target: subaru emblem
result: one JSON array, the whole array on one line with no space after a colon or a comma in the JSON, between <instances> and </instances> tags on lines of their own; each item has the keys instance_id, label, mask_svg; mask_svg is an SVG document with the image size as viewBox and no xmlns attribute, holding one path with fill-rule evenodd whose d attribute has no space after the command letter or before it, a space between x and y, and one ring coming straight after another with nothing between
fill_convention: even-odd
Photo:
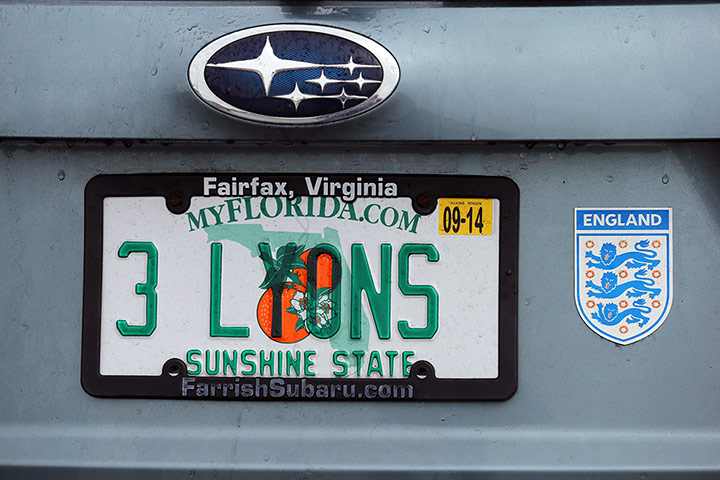
<instances>
[{"instance_id":1,"label":"subaru emblem","mask_svg":"<svg viewBox=\"0 0 720 480\"><path fill-rule=\"evenodd\" d=\"M225 35L213 41L199 51L191 61L188 72L189 83L199 98L212 107L234 117L257 122L281 125L309 125L327 123L354 117L377 107L393 93L399 83L400 73L398 63L389 51L373 40L353 32L328 26L297 24L276 24L245 29Z\"/></svg>"}]
</instances>

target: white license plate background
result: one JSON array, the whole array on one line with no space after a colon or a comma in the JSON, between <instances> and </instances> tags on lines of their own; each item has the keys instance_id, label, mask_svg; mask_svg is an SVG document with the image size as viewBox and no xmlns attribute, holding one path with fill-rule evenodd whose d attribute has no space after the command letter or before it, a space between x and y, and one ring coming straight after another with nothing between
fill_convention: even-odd
<instances>
[{"instance_id":1,"label":"white license plate background","mask_svg":"<svg viewBox=\"0 0 720 480\"><path fill-rule=\"evenodd\" d=\"M205 372L205 350L211 351L211 368L215 367L214 350L296 351L314 350L312 370L318 378L334 378L340 367L333 365L333 351L379 351L384 377L390 378L387 351L401 352L394 360L393 377L402 378L402 351L415 351L410 361L426 360L433 365L438 378L492 379L498 376L499 266L500 201L493 200L493 235L442 235L438 234L439 210L419 219L415 233L400 228L336 218L280 217L245 220L244 211L237 222L215 225L211 214L207 217L212 226L191 231L187 214L176 215L167 211L164 197L108 197L103 200L103 245L100 338L100 375L161 375L164 362L172 358L186 359L187 350L196 349L202 351L203 376ZM323 340L310 336L295 344L283 344L270 339L259 327L256 310L263 291L259 287L265 276L264 264L257 255L257 242L268 241L273 252L280 246L278 232L297 232L288 240L309 248L318 243L338 240L343 262L341 326L335 337ZM362 242L377 289L380 276L380 244L392 244L391 339L379 339L366 300L363 308L370 323L363 324L362 339L352 340L349 335L350 313L350 246ZM397 331L397 321L405 319L413 326L422 327L426 320L426 299L422 296L404 296L398 288L397 252L405 243L432 243L439 251L439 262L428 262L423 255L410 256L410 284L435 286L439 297L438 330L432 339L403 339ZM123 337L115 326L118 319L126 319L129 324L143 324L145 320L145 296L135 294L135 284L144 282L146 277L146 258L144 254L132 254L127 258L118 258L118 248L125 241L151 241L158 249L157 328L150 337ZM245 326L250 328L250 338L211 338L209 334L210 300L210 244L219 241L223 246L221 321L222 326ZM381 199L360 197L353 204L358 215L371 203L415 215L409 198ZM193 197L189 211L197 216L200 209L224 203L227 198ZM250 242L256 246L252 252L245 244L252 224L262 225L267 234ZM345 358L350 367L346 378L366 377L368 354L358 372L354 367L354 356ZM257 213L261 198L252 198Z\"/></svg>"}]
</instances>

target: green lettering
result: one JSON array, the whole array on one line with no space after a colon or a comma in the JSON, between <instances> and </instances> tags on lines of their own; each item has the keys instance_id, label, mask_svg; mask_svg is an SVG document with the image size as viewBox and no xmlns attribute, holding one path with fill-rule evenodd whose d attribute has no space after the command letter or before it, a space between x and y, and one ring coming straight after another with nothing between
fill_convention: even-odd
<instances>
[{"instance_id":1,"label":"green lettering","mask_svg":"<svg viewBox=\"0 0 720 480\"><path fill-rule=\"evenodd\" d=\"M295 375L300 375L301 352L299 350L295 352L295 356L294 358L292 352L288 351L286 353L286 369L287 375L290 375L291 368L295 370Z\"/></svg>"},{"instance_id":2,"label":"green lettering","mask_svg":"<svg viewBox=\"0 0 720 480\"><path fill-rule=\"evenodd\" d=\"M190 229L190 233L196 229L205 228L208 226L206 217L204 209L199 210L200 219L196 218L192 212L186 212L186 216L188 217ZM202 220L202 228L200 224Z\"/></svg>"},{"instance_id":3,"label":"green lettering","mask_svg":"<svg viewBox=\"0 0 720 480\"><path fill-rule=\"evenodd\" d=\"M269 367L271 377L274 373L274 351L270 350L269 352L269 356L266 360L265 355L265 351L261 350L259 353L260 362L259 363L259 374L264 376L265 367Z\"/></svg>"},{"instance_id":4,"label":"green lettering","mask_svg":"<svg viewBox=\"0 0 720 480\"><path fill-rule=\"evenodd\" d=\"M435 246L431 244L405 244L401 248L398 254L398 284L399 288L404 295L411 296L419 295L427 297L427 305L426 326L421 328L411 327L405 319L398 322L398 330L403 339L429 339L433 337L437 331L438 327L438 305L439 299L437 290L432 285L411 285L409 282L409 259L410 255L426 255L428 262L437 262L439 259L439 254Z\"/></svg>"},{"instance_id":5,"label":"green lettering","mask_svg":"<svg viewBox=\"0 0 720 480\"><path fill-rule=\"evenodd\" d=\"M252 197L244 197L245 206L246 214L245 220L249 220L256 219L260 218L260 217L259 213L257 216L253 216L252 205Z\"/></svg>"},{"instance_id":6,"label":"green lettering","mask_svg":"<svg viewBox=\"0 0 720 480\"><path fill-rule=\"evenodd\" d=\"M241 200L237 198L233 198L235 199L230 199L225 201L228 209L227 211L229 216L228 223L233 223L238 221L235 213L241 213ZM233 204L237 203L237 205Z\"/></svg>"},{"instance_id":7,"label":"green lettering","mask_svg":"<svg viewBox=\"0 0 720 480\"><path fill-rule=\"evenodd\" d=\"M380 218L383 225L387 227L393 227L398 220L399 215L397 210L392 207L387 207L382 210ZM387 212L392 212L392 221L387 220L386 216Z\"/></svg>"},{"instance_id":8,"label":"green lettering","mask_svg":"<svg viewBox=\"0 0 720 480\"><path fill-rule=\"evenodd\" d=\"M409 369L412 365L413 362L408 361L408 358L415 355L415 351L404 351L402 354L402 370L403 374L405 377L409 376Z\"/></svg>"},{"instance_id":9,"label":"green lettering","mask_svg":"<svg viewBox=\"0 0 720 480\"><path fill-rule=\"evenodd\" d=\"M312 350L307 350L303 352L304 362L304 376L316 376L315 372L310 371L310 367L314 365L314 361L310 358L316 354L316 351Z\"/></svg>"},{"instance_id":10,"label":"green lettering","mask_svg":"<svg viewBox=\"0 0 720 480\"><path fill-rule=\"evenodd\" d=\"M254 375L256 372L256 365L254 361L248 360L247 356L254 356L257 354L255 350L243 350L240 357L243 365L251 368L247 371L243 370L242 373L244 375Z\"/></svg>"},{"instance_id":11,"label":"green lettering","mask_svg":"<svg viewBox=\"0 0 720 480\"><path fill-rule=\"evenodd\" d=\"M407 231L409 230L412 233L416 233L416 229L418 225L419 220L421 216L419 214L415 214L411 221L409 218L408 212L403 210L400 217L398 224L397 229L401 229Z\"/></svg>"},{"instance_id":12,"label":"green lettering","mask_svg":"<svg viewBox=\"0 0 720 480\"><path fill-rule=\"evenodd\" d=\"M307 211L305 216L308 217L315 217L314 212L314 197L307 197Z\"/></svg>"},{"instance_id":13,"label":"green lettering","mask_svg":"<svg viewBox=\"0 0 720 480\"><path fill-rule=\"evenodd\" d=\"M260 209L263 215L268 218L275 218L279 216L282 211L282 199L278 197L263 197L260 203ZM267 202L269 198L274 199L276 204L276 212L271 216L267 209Z\"/></svg>"},{"instance_id":14,"label":"green lettering","mask_svg":"<svg viewBox=\"0 0 720 480\"><path fill-rule=\"evenodd\" d=\"M397 351L386 351L385 353L388 359L389 367L389 376L392 377L394 372L394 360L398 353Z\"/></svg>"},{"instance_id":15,"label":"green lettering","mask_svg":"<svg viewBox=\"0 0 720 480\"><path fill-rule=\"evenodd\" d=\"M381 365L380 355L378 351L372 351L369 358L368 363L367 376L371 376L372 373L378 373L381 378L383 376L382 363Z\"/></svg>"},{"instance_id":16,"label":"green lettering","mask_svg":"<svg viewBox=\"0 0 720 480\"><path fill-rule=\"evenodd\" d=\"M340 213L337 218L341 219L345 219L344 215L346 212L349 216L348 220L357 221L357 219L353 203L345 203L345 205Z\"/></svg>"},{"instance_id":17,"label":"green lettering","mask_svg":"<svg viewBox=\"0 0 720 480\"><path fill-rule=\"evenodd\" d=\"M380 205L376 204L371 204L366 206L363 213L365 221L366 221L371 224L377 224L379 220L379 217L373 221L370 217L370 211L371 207L377 207L378 210L380 210Z\"/></svg>"},{"instance_id":18,"label":"green lettering","mask_svg":"<svg viewBox=\"0 0 720 480\"><path fill-rule=\"evenodd\" d=\"M215 220L215 225L222 225L223 223L220 218L220 217L222 210L225 206L225 204L221 204L219 205L210 207L200 210L208 210L213 216ZM219 209L216 213L215 209L217 206Z\"/></svg>"},{"instance_id":19,"label":"green lettering","mask_svg":"<svg viewBox=\"0 0 720 480\"><path fill-rule=\"evenodd\" d=\"M344 360L339 357L347 357L348 352L342 350L338 350L333 353L333 364L342 368L340 371L333 372L335 376L343 376L347 375L348 371L348 365Z\"/></svg>"},{"instance_id":20,"label":"green lettering","mask_svg":"<svg viewBox=\"0 0 720 480\"><path fill-rule=\"evenodd\" d=\"M126 241L121 246L118 252L119 258L126 258L132 253L145 253L147 257L146 275L147 281L144 283L137 283L135 287L136 294L146 296L146 304L145 325L129 325L126 320L121 319L116 321L116 327L122 336L149 336L155 331L157 322L157 291L156 293L158 270L158 250L152 242L136 242Z\"/></svg>"},{"instance_id":21,"label":"green lettering","mask_svg":"<svg viewBox=\"0 0 720 480\"><path fill-rule=\"evenodd\" d=\"M237 351L235 350L232 351L232 359L230 356L228 351L224 349L223 354L223 374L227 376L227 367L229 366L231 370L233 375L237 375Z\"/></svg>"},{"instance_id":22,"label":"green lettering","mask_svg":"<svg viewBox=\"0 0 720 480\"><path fill-rule=\"evenodd\" d=\"M249 328L237 326L229 327L220 325L221 293L222 265L222 244L215 242L211 244L211 274L210 297L210 337L226 337L247 338L249 335Z\"/></svg>"},{"instance_id":23,"label":"green lettering","mask_svg":"<svg viewBox=\"0 0 720 480\"><path fill-rule=\"evenodd\" d=\"M311 326L311 332L315 337L323 339L329 338L336 334L340 326L341 306L342 302L340 284L342 270L339 251L334 245L323 243L314 247L310 252L307 258L307 285L306 290L308 322ZM328 255L331 260L331 286L317 289L317 265L320 255ZM320 295L330 297L328 302L325 297L322 304L318 303ZM319 320L324 322L321 326Z\"/></svg>"},{"instance_id":24,"label":"green lettering","mask_svg":"<svg viewBox=\"0 0 720 480\"><path fill-rule=\"evenodd\" d=\"M352 352L356 360L356 372L359 377L360 373L360 370L362 366L362 361L365 354L365 351L359 351L357 350Z\"/></svg>"},{"instance_id":25,"label":"green lettering","mask_svg":"<svg viewBox=\"0 0 720 480\"><path fill-rule=\"evenodd\" d=\"M219 373L220 365L220 354L219 350L215 350L215 368L213 369L210 368L210 350L206 350L205 355L205 370L208 375L216 375Z\"/></svg>"},{"instance_id":26,"label":"green lettering","mask_svg":"<svg viewBox=\"0 0 720 480\"><path fill-rule=\"evenodd\" d=\"M320 205L319 212L318 216L322 218L328 218L333 217L337 214L340 209L340 201L335 197L321 197L320 201ZM328 214L325 212L326 208L326 204L327 198L331 198L333 202L333 208L332 213Z\"/></svg>"},{"instance_id":27,"label":"green lettering","mask_svg":"<svg viewBox=\"0 0 720 480\"><path fill-rule=\"evenodd\" d=\"M284 217L293 217L293 212L294 210L295 216L304 217L300 209L300 204L302 201L302 197L296 197L295 199L291 199L286 197L286 211Z\"/></svg>"},{"instance_id":28,"label":"green lettering","mask_svg":"<svg viewBox=\"0 0 720 480\"><path fill-rule=\"evenodd\" d=\"M186 355L186 363L189 365L193 365L197 368L193 371L187 370L188 375L196 375L201 373L202 367L201 362L192 358L193 356L202 355L202 351L195 349L188 351Z\"/></svg>"},{"instance_id":29,"label":"green lettering","mask_svg":"<svg viewBox=\"0 0 720 480\"><path fill-rule=\"evenodd\" d=\"M366 293L378 334L379 339L390 339L391 258L392 248L390 244L381 244L381 262L380 289L376 291L363 245L354 243L351 248L352 255L351 294L351 338L358 339L362 336L361 328L362 314L362 291Z\"/></svg>"}]
</instances>

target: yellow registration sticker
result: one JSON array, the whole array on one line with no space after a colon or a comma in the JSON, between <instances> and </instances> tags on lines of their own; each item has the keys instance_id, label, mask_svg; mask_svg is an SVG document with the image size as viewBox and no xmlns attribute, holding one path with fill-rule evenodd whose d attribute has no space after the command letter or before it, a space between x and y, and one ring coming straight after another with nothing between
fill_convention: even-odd
<instances>
[{"instance_id":1,"label":"yellow registration sticker","mask_svg":"<svg viewBox=\"0 0 720 480\"><path fill-rule=\"evenodd\" d=\"M444 235L492 235L493 202L492 199L473 198L439 198L439 234Z\"/></svg>"}]
</instances>

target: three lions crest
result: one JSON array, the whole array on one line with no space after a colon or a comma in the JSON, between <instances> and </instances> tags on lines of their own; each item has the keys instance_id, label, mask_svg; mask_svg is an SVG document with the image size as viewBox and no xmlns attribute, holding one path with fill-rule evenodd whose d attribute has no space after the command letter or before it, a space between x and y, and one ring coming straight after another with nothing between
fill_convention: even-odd
<instances>
[{"instance_id":1,"label":"three lions crest","mask_svg":"<svg viewBox=\"0 0 720 480\"><path fill-rule=\"evenodd\" d=\"M599 335L618 344L625 345L635 342L651 334L663 323L669 312L672 300L672 224L671 209L592 209L578 208L575 212L575 294L578 310L585 323Z\"/></svg>"}]
</instances>

